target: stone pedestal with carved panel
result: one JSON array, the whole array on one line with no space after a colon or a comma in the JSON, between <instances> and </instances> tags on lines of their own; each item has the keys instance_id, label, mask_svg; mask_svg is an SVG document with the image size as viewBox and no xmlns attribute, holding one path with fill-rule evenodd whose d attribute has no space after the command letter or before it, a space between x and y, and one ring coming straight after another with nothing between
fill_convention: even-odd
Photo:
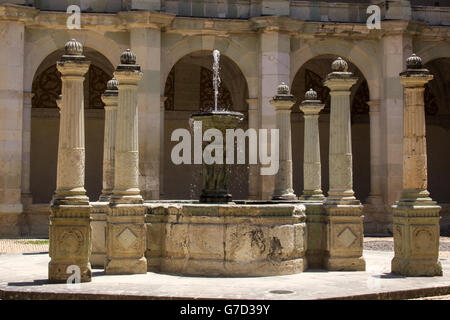
<instances>
[{"instance_id":1,"label":"stone pedestal with carved panel","mask_svg":"<svg viewBox=\"0 0 450 320\"><path fill-rule=\"evenodd\" d=\"M329 172L330 188L324 206L326 211L327 229L327 245L325 257L325 267L329 270L346 270L350 271L365 270L365 261L362 256L363 252L363 218L362 213L363 207L360 202L355 198L353 188L350 104L350 88L357 82L357 78L348 70L348 65L343 59L339 58L332 63L333 72L328 75L324 84L330 88L331 101L330 130Z\"/></svg>"},{"instance_id":2,"label":"stone pedestal with carved panel","mask_svg":"<svg viewBox=\"0 0 450 320\"><path fill-rule=\"evenodd\" d=\"M89 260L91 247L90 204L84 186L85 162L84 108L83 88L84 76L88 71L90 64L82 54L84 49L81 44L75 40L70 40L65 47L65 53L57 63L57 68L61 72L62 86L62 94L60 104L60 125L58 151L57 180L57 187L51 203L50 227L49 231L50 239L49 254L51 258L48 271L49 282L66 282L71 275L70 269L79 268L80 272L80 281L85 282L91 281L91 267Z\"/></svg>"},{"instance_id":3,"label":"stone pedestal with carved panel","mask_svg":"<svg viewBox=\"0 0 450 320\"><path fill-rule=\"evenodd\" d=\"M114 171L114 188L110 200L107 218L106 256L105 273L110 274L141 274L147 272L147 262L144 256L145 246L145 225L144 221L145 209L139 187L138 117L137 94L138 83L142 78L142 73L139 65L136 65L136 57L129 49L120 56L121 63L113 74L118 81L119 97L117 118Z\"/></svg>"},{"instance_id":4,"label":"stone pedestal with carved panel","mask_svg":"<svg viewBox=\"0 0 450 320\"><path fill-rule=\"evenodd\" d=\"M430 197L427 187L427 162L424 101L424 85L434 78L429 71L423 68L421 58L413 54L407 61L407 70L399 75L404 88L404 127L403 150L403 190L401 198L393 207L393 225L395 257L392 261L392 273L408 276L433 276L442 275L442 268L439 259L439 243L440 229L439 222L440 218L439 213L441 208Z\"/></svg>"}]
</instances>

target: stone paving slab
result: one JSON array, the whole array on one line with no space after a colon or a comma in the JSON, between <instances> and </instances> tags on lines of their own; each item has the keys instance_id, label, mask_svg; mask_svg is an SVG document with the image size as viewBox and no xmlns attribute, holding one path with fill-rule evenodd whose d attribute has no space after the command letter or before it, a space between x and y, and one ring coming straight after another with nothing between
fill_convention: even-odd
<instances>
[{"instance_id":1,"label":"stone paving slab","mask_svg":"<svg viewBox=\"0 0 450 320\"><path fill-rule=\"evenodd\" d=\"M366 272L329 272L321 270L310 270L301 274L285 276L237 278L191 277L151 273L143 275L105 275L102 269L93 269L93 282L74 285L47 283L47 266L49 258L48 253L0 254L0 299L136 299L300 299L403 299L450 294L450 261L442 258L444 277L411 277L407 278L390 274L390 262L393 256L393 252L373 251L366 250L364 254L368 267Z\"/></svg>"}]
</instances>

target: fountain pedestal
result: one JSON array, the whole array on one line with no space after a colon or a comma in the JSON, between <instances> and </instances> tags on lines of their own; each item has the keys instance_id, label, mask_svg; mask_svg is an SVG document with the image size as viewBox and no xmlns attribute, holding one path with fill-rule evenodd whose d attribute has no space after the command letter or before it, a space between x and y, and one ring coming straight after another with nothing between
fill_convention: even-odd
<instances>
[{"instance_id":1,"label":"fountain pedestal","mask_svg":"<svg viewBox=\"0 0 450 320\"><path fill-rule=\"evenodd\" d=\"M216 137L213 142L203 142L203 150L205 150L205 155L209 155L208 148L214 148L214 157L206 156L203 162L202 172L203 176L203 186L200 198L200 203L228 203L232 201L232 196L228 191L227 181L229 168L226 162L226 145L223 139L226 136L226 130L236 128L243 118L243 114L236 112L218 111L212 112L202 112L193 114L191 117L194 121L194 130L200 130L203 137L205 132L210 139L212 137L207 133L212 133ZM195 127L201 125L201 129ZM222 139L217 139L220 135Z\"/></svg>"},{"instance_id":2,"label":"fountain pedestal","mask_svg":"<svg viewBox=\"0 0 450 320\"><path fill-rule=\"evenodd\" d=\"M301 204L274 204L270 203L258 204L247 203L215 204L185 203L173 201L174 202L145 203L148 209L146 217L147 235L147 248L146 255L149 271L198 276L266 276L295 274L304 271L307 266L305 256L306 244L305 207Z\"/></svg>"}]
</instances>

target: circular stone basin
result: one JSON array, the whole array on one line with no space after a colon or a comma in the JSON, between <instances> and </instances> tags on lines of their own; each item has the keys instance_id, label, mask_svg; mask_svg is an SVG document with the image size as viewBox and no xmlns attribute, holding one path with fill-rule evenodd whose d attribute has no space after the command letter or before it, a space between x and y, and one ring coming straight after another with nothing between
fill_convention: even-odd
<instances>
[{"instance_id":1,"label":"circular stone basin","mask_svg":"<svg viewBox=\"0 0 450 320\"><path fill-rule=\"evenodd\" d=\"M198 276L262 276L283 275L299 273L306 269L305 248L306 238L305 207L299 203L268 204L206 204L179 202L145 202L148 209L146 217L147 233L147 248L146 255L149 271Z\"/></svg>"}]
</instances>

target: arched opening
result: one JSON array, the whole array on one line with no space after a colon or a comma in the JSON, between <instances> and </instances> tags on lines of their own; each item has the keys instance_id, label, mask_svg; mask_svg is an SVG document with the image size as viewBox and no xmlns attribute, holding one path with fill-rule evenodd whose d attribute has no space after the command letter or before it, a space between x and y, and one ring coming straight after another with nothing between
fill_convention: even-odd
<instances>
[{"instance_id":1,"label":"arched opening","mask_svg":"<svg viewBox=\"0 0 450 320\"><path fill-rule=\"evenodd\" d=\"M59 130L59 112L55 101L61 93L61 79L56 67L56 61L65 53L62 49L52 53L43 60L38 69L33 80L32 91L34 95L32 101L31 136L31 162L30 187L33 198L33 203L49 203L56 188L57 155ZM85 186L87 194L91 201L96 201L101 193L102 181L103 137L104 125L104 105L101 99L101 95L106 89L106 83L112 76L114 69L111 63L101 54L89 48L84 48L84 54L91 63L90 69L85 77L84 85L86 166L85 177Z\"/></svg>"},{"instance_id":2,"label":"arched opening","mask_svg":"<svg viewBox=\"0 0 450 320\"><path fill-rule=\"evenodd\" d=\"M294 78L291 90L297 101L292 110L291 122L292 126L293 177L295 194L301 195L303 191L304 123L303 115L298 106L304 98L305 92L311 88L317 92L320 100L326 104L319 117L319 126L322 172L322 190L326 196L329 186L329 164L328 160L329 150L329 126L330 100L329 89L323 85L323 81L331 70L331 64L338 57L334 55L320 55L306 62L299 70ZM353 157L353 185L356 198L363 202L369 194L370 190L370 139L369 106L369 90L367 81L359 69L353 64L347 60L349 66L348 70L358 76L358 82L352 87L351 96L352 147Z\"/></svg>"},{"instance_id":3,"label":"arched opening","mask_svg":"<svg viewBox=\"0 0 450 320\"><path fill-rule=\"evenodd\" d=\"M450 70L450 58L437 58L424 65L434 75L434 79L426 85L424 95L425 105L428 166L428 188L432 198L442 206L441 215L441 232L448 234L450 231L450 194L448 186L448 181L450 181L450 168L448 159L450 154L450 84L450 75L447 70Z\"/></svg>"},{"instance_id":4,"label":"arched opening","mask_svg":"<svg viewBox=\"0 0 450 320\"><path fill-rule=\"evenodd\" d=\"M164 120L164 144L163 179L163 199L198 199L200 195L202 182L201 177L201 165L187 164L175 165L171 160L171 151L178 141L171 141L171 136L173 131L180 128L190 129L189 119L191 114L198 111L211 109L214 105L213 82L213 74L212 70L213 58L211 51L196 51L181 58L172 68L166 80L164 94L166 98ZM246 81L239 67L227 56L221 54L220 61L220 71L221 83L219 91L219 108L241 112L246 116L240 127L246 131L248 125L247 115L248 109L246 99L248 99L248 90ZM231 165L229 187L234 199L247 199L248 189L248 165Z\"/></svg>"}]
</instances>

